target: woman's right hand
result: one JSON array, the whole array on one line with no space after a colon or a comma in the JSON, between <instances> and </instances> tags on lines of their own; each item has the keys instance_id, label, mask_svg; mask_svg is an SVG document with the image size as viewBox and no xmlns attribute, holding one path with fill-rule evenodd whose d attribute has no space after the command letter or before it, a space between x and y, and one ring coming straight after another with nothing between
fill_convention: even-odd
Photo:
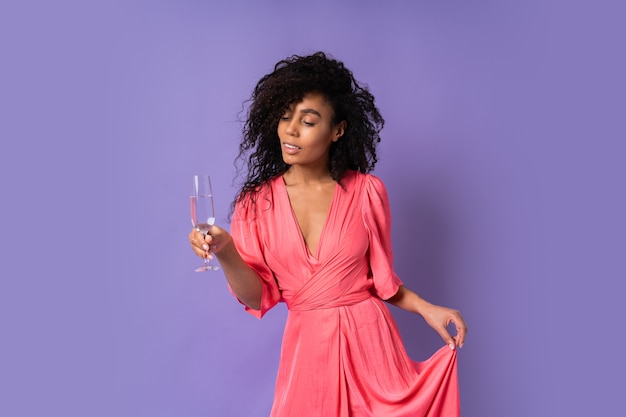
<instances>
[{"instance_id":1,"label":"woman's right hand","mask_svg":"<svg viewBox=\"0 0 626 417\"><path fill-rule=\"evenodd\" d=\"M213 253L218 253L232 239L230 234L225 230L215 225L213 225L206 236L197 230L193 228L189 234L189 239L192 249L199 257L213 259L214 257Z\"/></svg>"},{"instance_id":2,"label":"woman's right hand","mask_svg":"<svg viewBox=\"0 0 626 417\"><path fill-rule=\"evenodd\" d=\"M232 291L242 303L254 310L259 310L261 307L262 287L261 280L255 271L243 260L236 247L229 232L219 227L214 225L206 236L194 229L189 233L189 239L192 249L199 257L213 259L214 254L218 254L221 267L224 274Z\"/></svg>"}]
</instances>

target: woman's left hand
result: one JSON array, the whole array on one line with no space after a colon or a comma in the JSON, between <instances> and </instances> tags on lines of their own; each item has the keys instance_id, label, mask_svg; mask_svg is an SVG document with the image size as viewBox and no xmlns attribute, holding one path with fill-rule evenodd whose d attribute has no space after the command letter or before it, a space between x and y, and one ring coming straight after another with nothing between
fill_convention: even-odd
<instances>
[{"instance_id":1,"label":"woman's left hand","mask_svg":"<svg viewBox=\"0 0 626 417\"><path fill-rule=\"evenodd\" d=\"M385 301L407 311L416 313L422 316L427 323L439 334L447 345L453 350L457 347L462 347L465 341L467 331L467 327L465 322L459 311L430 303L403 285L401 285L394 296ZM446 328L452 323L455 325L457 333L453 338Z\"/></svg>"},{"instance_id":2,"label":"woman's left hand","mask_svg":"<svg viewBox=\"0 0 626 417\"><path fill-rule=\"evenodd\" d=\"M428 303L420 309L420 313L425 320L442 338L447 345L453 350L457 347L463 347L467 331L468 330L465 322L459 311L445 307ZM450 324L454 324L457 333L455 336L451 336L447 329Z\"/></svg>"}]
</instances>

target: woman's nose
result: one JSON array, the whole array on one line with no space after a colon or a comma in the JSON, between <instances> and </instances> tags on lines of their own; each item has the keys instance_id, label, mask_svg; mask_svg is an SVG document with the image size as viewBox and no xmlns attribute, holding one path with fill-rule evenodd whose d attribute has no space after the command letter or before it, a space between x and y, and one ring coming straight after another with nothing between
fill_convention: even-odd
<instances>
[{"instance_id":1,"label":"woman's nose","mask_svg":"<svg viewBox=\"0 0 626 417\"><path fill-rule=\"evenodd\" d=\"M297 129L297 122L293 119L292 119L288 121L285 127L285 133L292 136L296 136L298 132Z\"/></svg>"}]
</instances>

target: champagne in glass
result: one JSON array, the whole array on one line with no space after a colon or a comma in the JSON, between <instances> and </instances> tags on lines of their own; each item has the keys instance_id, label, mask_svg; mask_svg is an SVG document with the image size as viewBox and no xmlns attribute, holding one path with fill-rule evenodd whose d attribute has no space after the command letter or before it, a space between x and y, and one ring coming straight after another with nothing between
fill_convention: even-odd
<instances>
[{"instance_id":1,"label":"champagne in glass","mask_svg":"<svg viewBox=\"0 0 626 417\"><path fill-rule=\"evenodd\" d=\"M212 189L209 175L195 175L193 178L193 184L192 193L190 197L191 219L193 227L205 236L207 235L215 222L215 215ZM208 258L204 258L204 264L198 268L194 271L201 272L221 269L217 266L212 264Z\"/></svg>"}]
</instances>

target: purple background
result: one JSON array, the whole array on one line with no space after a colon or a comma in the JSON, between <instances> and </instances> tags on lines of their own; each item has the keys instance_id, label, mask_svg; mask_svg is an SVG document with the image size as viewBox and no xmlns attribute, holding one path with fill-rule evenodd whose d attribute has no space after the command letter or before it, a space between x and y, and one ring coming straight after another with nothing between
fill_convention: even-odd
<instances>
[{"instance_id":1,"label":"purple background","mask_svg":"<svg viewBox=\"0 0 626 417\"><path fill-rule=\"evenodd\" d=\"M372 1L266 2L136 1L123 2L72 2L4 4L0 13L0 36L3 56L1 145L3 228L1 297L0 414L8 416L171 417L268 416L286 310L282 304L260 321L245 313L228 292L221 273L194 274L198 262L187 243L189 179L195 173L211 173L222 225L235 192L233 163L239 139L239 110L259 77L285 56L324 50L341 59L374 94L386 121L376 174L386 182L391 200L396 269L407 285L431 301L461 309L470 327L467 344L458 355L463 417L514 417L616 415L623 409L624 340L623 281L626 276L625 128L624 10L614 2L526 1ZM411 356L422 361L441 345L441 339L419 319L392 307Z\"/></svg>"}]
</instances>

